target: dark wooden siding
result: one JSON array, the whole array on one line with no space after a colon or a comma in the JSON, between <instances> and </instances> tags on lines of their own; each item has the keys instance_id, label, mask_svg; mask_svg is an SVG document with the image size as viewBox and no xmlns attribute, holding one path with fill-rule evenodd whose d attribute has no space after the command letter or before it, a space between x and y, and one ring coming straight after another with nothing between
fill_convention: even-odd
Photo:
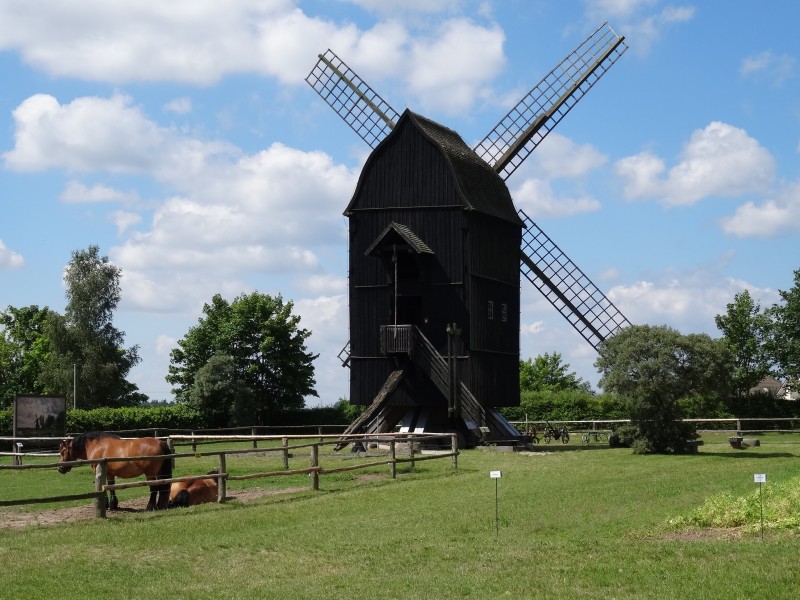
<instances>
[{"instance_id":1,"label":"dark wooden siding","mask_svg":"<svg viewBox=\"0 0 800 600\"><path fill-rule=\"evenodd\" d=\"M350 269L351 403L370 404L396 365L394 360L380 356L379 327L393 323L394 289L390 263L364 253L393 221L409 228L434 253L415 256L423 267L419 284L400 289L400 294L414 295L416 324L444 357L447 352L446 324L455 323L461 328L464 354L460 375L475 396L486 406L514 405L519 403L519 227L504 220L466 209L450 166L441 150L412 126L392 134L368 161L349 209ZM392 397L391 404L406 405L447 402L430 381L411 367ZM495 320L487 318L487 301L495 301ZM501 320L502 304L506 304L506 321Z\"/></svg>"}]
</instances>

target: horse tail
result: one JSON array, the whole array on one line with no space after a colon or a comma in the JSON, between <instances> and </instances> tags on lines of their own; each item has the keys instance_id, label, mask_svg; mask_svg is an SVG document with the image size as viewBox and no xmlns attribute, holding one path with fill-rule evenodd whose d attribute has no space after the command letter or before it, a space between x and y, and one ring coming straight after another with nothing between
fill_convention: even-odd
<instances>
[{"instance_id":1,"label":"horse tail","mask_svg":"<svg viewBox=\"0 0 800 600\"><path fill-rule=\"evenodd\" d=\"M162 479L167 479L171 478L174 466L174 457L171 456L164 459L160 470L157 476ZM161 448L161 453L164 455L170 455L174 454L174 451L165 440L160 440Z\"/></svg>"}]
</instances>

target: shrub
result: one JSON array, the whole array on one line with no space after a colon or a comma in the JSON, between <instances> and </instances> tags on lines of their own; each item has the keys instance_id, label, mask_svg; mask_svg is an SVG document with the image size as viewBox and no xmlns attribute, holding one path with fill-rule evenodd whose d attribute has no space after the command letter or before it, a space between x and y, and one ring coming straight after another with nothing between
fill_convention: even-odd
<instances>
[{"instance_id":1,"label":"shrub","mask_svg":"<svg viewBox=\"0 0 800 600\"><path fill-rule=\"evenodd\" d=\"M612 394L595 395L583 390L564 390L560 391L530 391L522 392L520 406L516 407L503 407L499 410L506 418L512 421L535 420L561 421L603 419L621 419L628 418L620 398Z\"/></svg>"},{"instance_id":2,"label":"shrub","mask_svg":"<svg viewBox=\"0 0 800 600\"><path fill-rule=\"evenodd\" d=\"M72 432L97 431L149 430L156 429L193 429L204 428L206 424L201 414L185 404L173 404L153 407L134 407L112 408L104 407L91 410L76 409L67 411L67 431Z\"/></svg>"},{"instance_id":3,"label":"shrub","mask_svg":"<svg viewBox=\"0 0 800 600\"><path fill-rule=\"evenodd\" d=\"M13 410L11 407L6 409L0 409L0 435L9 436L13 435Z\"/></svg>"}]
</instances>

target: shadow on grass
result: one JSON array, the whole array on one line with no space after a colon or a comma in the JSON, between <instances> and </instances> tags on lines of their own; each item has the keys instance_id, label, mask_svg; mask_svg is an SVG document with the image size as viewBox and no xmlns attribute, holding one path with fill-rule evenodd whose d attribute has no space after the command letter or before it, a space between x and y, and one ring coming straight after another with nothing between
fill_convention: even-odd
<instances>
[{"instance_id":1,"label":"shadow on grass","mask_svg":"<svg viewBox=\"0 0 800 600\"><path fill-rule=\"evenodd\" d=\"M567 444L536 444L525 447L525 451L538 452L574 451L579 450L608 450L613 449L606 444L587 444L583 445Z\"/></svg>"},{"instance_id":2,"label":"shadow on grass","mask_svg":"<svg viewBox=\"0 0 800 600\"><path fill-rule=\"evenodd\" d=\"M742 451L740 452L714 452L702 451L697 454L686 454L683 456L695 456L699 457L706 456L715 456L727 458L755 458L759 459L774 458L786 458L797 457L798 455L792 453L782 452L767 453Z\"/></svg>"}]
</instances>

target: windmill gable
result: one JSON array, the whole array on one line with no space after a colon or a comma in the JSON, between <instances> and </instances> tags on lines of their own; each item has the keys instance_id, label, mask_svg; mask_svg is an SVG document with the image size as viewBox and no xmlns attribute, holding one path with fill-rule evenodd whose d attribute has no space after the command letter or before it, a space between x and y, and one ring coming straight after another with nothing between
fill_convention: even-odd
<instances>
[{"instance_id":1,"label":"windmill gable","mask_svg":"<svg viewBox=\"0 0 800 600\"><path fill-rule=\"evenodd\" d=\"M506 185L493 169L470 149L456 132L422 116L406 110L391 133L385 138L368 159L360 177L353 197L344 213L348 216L353 210L377 208L433 206L448 207L461 206L465 209L501 219L522 227ZM384 168L387 163L393 166L389 169Z\"/></svg>"}]
</instances>

